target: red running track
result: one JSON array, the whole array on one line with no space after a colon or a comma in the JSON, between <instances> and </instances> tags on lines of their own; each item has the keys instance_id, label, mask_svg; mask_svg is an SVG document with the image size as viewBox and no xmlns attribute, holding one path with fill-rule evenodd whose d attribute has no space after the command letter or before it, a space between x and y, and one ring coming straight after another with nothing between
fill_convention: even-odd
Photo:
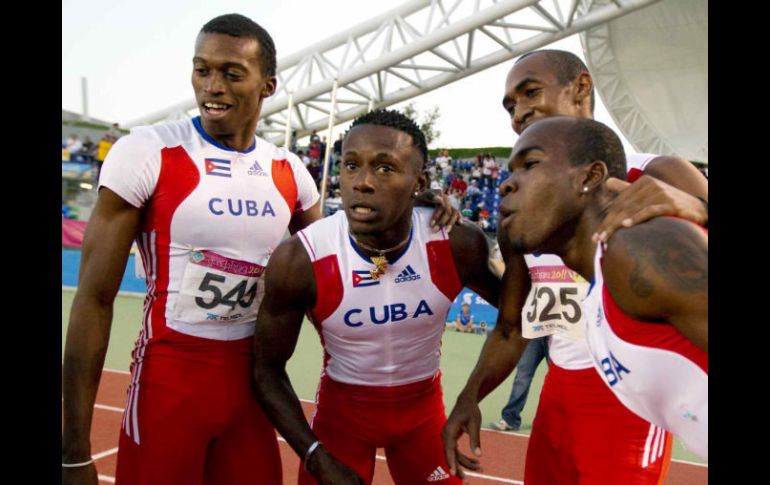
<instances>
[{"instance_id":1,"label":"red running track","mask_svg":"<svg viewBox=\"0 0 770 485\"><path fill-rule=\"evenodd\" d=\"M100 484L114 483L118 437L129 379L128 372L104 370L98 392L92 428L92 449L100 478ZM483 429L481 435L483 454L481 460L483 472L476 474L469 474L469 483L482 485L503 484L522 484L526 450L528 442L528 435L501 432ZM669 473L663 485L704 485L708 483L708 470L706 466L676 461L672 461ZM296 455L279 435L279 441L284 473L284 484L295 484L299 462ZM393 484L384 461L384 453L379 449L373 485L386 485ZM308 418L313 408L313 403L303 402L303 408ZM465 453L470 454L465 438L462 447Z\"/></svg>"}]
</instances>

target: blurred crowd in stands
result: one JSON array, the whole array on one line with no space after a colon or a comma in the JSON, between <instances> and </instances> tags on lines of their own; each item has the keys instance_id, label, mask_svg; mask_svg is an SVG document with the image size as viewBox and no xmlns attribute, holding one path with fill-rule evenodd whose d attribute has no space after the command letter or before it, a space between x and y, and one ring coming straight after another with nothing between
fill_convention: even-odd
<instances>
[{"instance_id":1,"label":"blurred crowd in stands","mask_svg":"<svg viewBox=\"0 0 770 485\"><path fill-rule=\"evenodd\" d=\"M76 133L71 133L62 143L62 219L87 219L91 211L83 209L92 206L95 202L95 195L91 190L97 185L102 164L113 145L123 134L118 123L113 123L111 127L104 132L98 142L94 142L88 134L82 137ZM76 168L81 164L88 165L89 169L85 170ZM65 175L65 163L67 168Z\"/></svg>"},{"instance_id":2,"label":"blurred crowd in stands","mask_svg":"<svg viewBox=\"0 0 770 485\"><path fill-rule=\"evenodd\" d=\"M66 140L62 141L62 161L67 161L93 164L97 179L98 177L98 171L112 146L122 134L118 123L113 123L110 129L105 132L99 141L95 143L88 135L81 140L78 134L72 134L68 136Z\"/></svg>"},{"instance_id":3,"label":"blurred crowd in stands","mask_svg":"<svg viewBox=\"0 0 770 485\"><path fill-rule=\"evenodd\" d=\"M500 198L498 190L500 184L508 175L505 158L499 160L489 153L478 153L474 159L463 159L453 160L447 150L440 151L437 156L428 161L427 168L429 179L429 188L447 194L451 204L461 212L463 217L479 225L483 231L492 235L496 233ZM87 135L82 141L77 134L71 135L62 144L62 160L92 164L94 171L94 179L98 181L99 169L114 142L121 136L119 125L115 122L96 144ZM327 138L319 136L314 129L310 136L308 146L297 146L296 131L291 135L290 150L298 155L304 163L320 190L323 173L323 165L327 144ZM342 137L342 132L332 146L327 177L324 211L324 215L330 215L340 209L342 204L339 187L339 179ZM704 176L708 177L707 167L699 167Z\"/></svg>"}]
</instances>

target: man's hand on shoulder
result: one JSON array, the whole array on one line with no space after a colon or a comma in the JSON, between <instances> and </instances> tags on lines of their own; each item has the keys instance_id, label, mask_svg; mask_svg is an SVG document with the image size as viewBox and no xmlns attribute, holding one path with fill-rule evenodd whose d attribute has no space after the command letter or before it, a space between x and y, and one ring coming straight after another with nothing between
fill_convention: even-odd
<instances>
[{"instance_id":1,"label":"man's hand on shoulder","mask_svg":"<svg viewBox=\"0 0 770 485\"><path fill-rule=\"evenodd\" d=\"M708 221L708 207L706 201L681 190L653 177L644 175L631 184L616 178L607 179L607 187L613 192L617 193L617 197L606 206L606 214L593 236L593 240L606 242L616 230L633 226L660 216L670 215L689 220L699 225L705 225Z\"/></svg>"},{"instance_id":2,"label":"man's hand on shoulder","mask_svg":"<svg viewBox=\"0 0 770 485\"><path fill-rule=\"evenodd\" d=\"M463 219L460 211L452 207L448 197L445 193L439 191L425 190L417 195L415 202L415 206L422 207L434 207L434 212L430 222L434 232L438 232L441 228L445 228L447 233L451 232L453 227L463 223Z\"/></svg>"}]
</instances>

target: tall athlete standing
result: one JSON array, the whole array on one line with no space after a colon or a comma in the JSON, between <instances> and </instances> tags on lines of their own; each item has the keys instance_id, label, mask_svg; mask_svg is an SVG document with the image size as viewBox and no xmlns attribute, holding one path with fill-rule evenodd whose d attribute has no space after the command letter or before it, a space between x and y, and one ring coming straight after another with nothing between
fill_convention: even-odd
<instances>
[{"instance_id":1,"label":"tall athlete standing","mask_svg":"<svg viewBox=\"0 0 770 485\"><path fill-rule=\"evenodd\" d=\"M476 366L449 417L445 432L446 453L453 470L461 474L457 461L464 458L456 450L457 441L465 429L469 433L472 448L480 454L478 402L501 383L513 369L518 359L515 349L522 332L531 337L549 335L549 356L551 360L542 390L529 443L525 467L525 482L531 485L568 484L624 484L634 480L655 485L665 474L670 457L671 436L661 428L642 419L622 405L595 371L584 337L585 320L579 303L589 285L554 254L526 255L533 286L523 309L515 297L508 305L504 292L497 326L485 343ZM613 177L607 185L622 192L605 206L606 216L596 227L596 234L606 240L616 229L643 221L657 215L672 214L700 223L707 223L708 213L703 203L708 197L707 181L688 161L679 158L650 155L628 155L629 184ZM592 119L594 103L593 81L585 65L572 53L555 50L534 51L519 58L507 75L503 105L509 113L513 130L519 134L538 119L560 115ZM499 230L500 247L505 260L520 258L509 244L504 244L505 232Z\"/></svg>"},{"instance_id":2,"label":"tall athlete standing","mask_svg":"<svg viewBox=\"0 0 770 485\"><path fill-rule=\"evenodd\" d=\"M132 355L131 378L119 442L116 483L132 484L182 484L254 482L279 485L282 473L275 432L262 413L250 387L251 338L264 286L262 273L272 250L278 245L287 227L293 232L320 218L319 196L311 177L296 156L254 135L263 100L275 92L275 47L266 30L244 16L232 14L216 17L203 26L195 42L192 81L200 116L193 119L137 128L117 142L106 159L100 181L100 194L85 236L79 286L73 304L64 359L64 421L62 462L64 478L74 483L96 483L96 471L90 460L90 429L93 405L109 337L112 309L132 240L136 238L144 263L148 286L142 328Z\"/></svg>"},{"instance_id":3,"label":"tall athlete standing","mask_svg":"<svg viewBox=\"0 0 770 485\"><path fill-rule=\"evenodd\" d=\"M432 232L425 209L413 209L414 197L428 183L424 165L428 155L424 136L415 123L396 111L374 111L355 120L343 143L340 180L344 210L308 227L279 246L266 269L266 295L259 312L255 337L255 381L265 413L300 457L306 472L300 470L300 483L372 483L376 449L383 446L392 477L397 484L460 483L459 478L450 476L441 441L441 430L445 420L439 369L441 339L450 305L464 285L473 289L490 302L497 302L500 284L488 266L488 247L484 236L474 225L458 226L449 234ZM307 422L284 368L292 355L306 311L319 333L324 349L324 365L311 427ZM527 290L525 266L521 263L517 274L523 281L508 296L524 298Z\"/></svg>"}]
</instances>

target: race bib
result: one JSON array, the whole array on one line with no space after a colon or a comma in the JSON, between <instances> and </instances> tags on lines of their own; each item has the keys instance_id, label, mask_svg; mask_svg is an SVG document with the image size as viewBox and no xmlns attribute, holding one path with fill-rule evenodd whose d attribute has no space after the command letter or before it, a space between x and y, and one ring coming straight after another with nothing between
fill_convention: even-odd
<instances>
[{"instance_id":1,"label":"race bib","mask_svg":"<svg viewBox=\"0 0 770 485\"><path fill-rule=\"evenodd\" d=\"M212 251L191 251L189 261L186 267L174 310L174 319L189 324L211 323L218 322L230 324L254 321L264 292L264 286L260 279L265 268L258 264L226 258Z\"/></svg>"},{"instance_id":2,"label":"race bib","mask_svg":"<svg viewBox=\"0 0 770 485\"><path fill-rule=\"evenodd\" d=\"M580 303L586 296L588 285L584 279L575 272L564 266L539 266L530 269L532 286L526 302L522 312L522 328L524 337L530 339L551 335L558 333L576 340L584 339L583 311Z\"/></svg>"}]
</instances>

